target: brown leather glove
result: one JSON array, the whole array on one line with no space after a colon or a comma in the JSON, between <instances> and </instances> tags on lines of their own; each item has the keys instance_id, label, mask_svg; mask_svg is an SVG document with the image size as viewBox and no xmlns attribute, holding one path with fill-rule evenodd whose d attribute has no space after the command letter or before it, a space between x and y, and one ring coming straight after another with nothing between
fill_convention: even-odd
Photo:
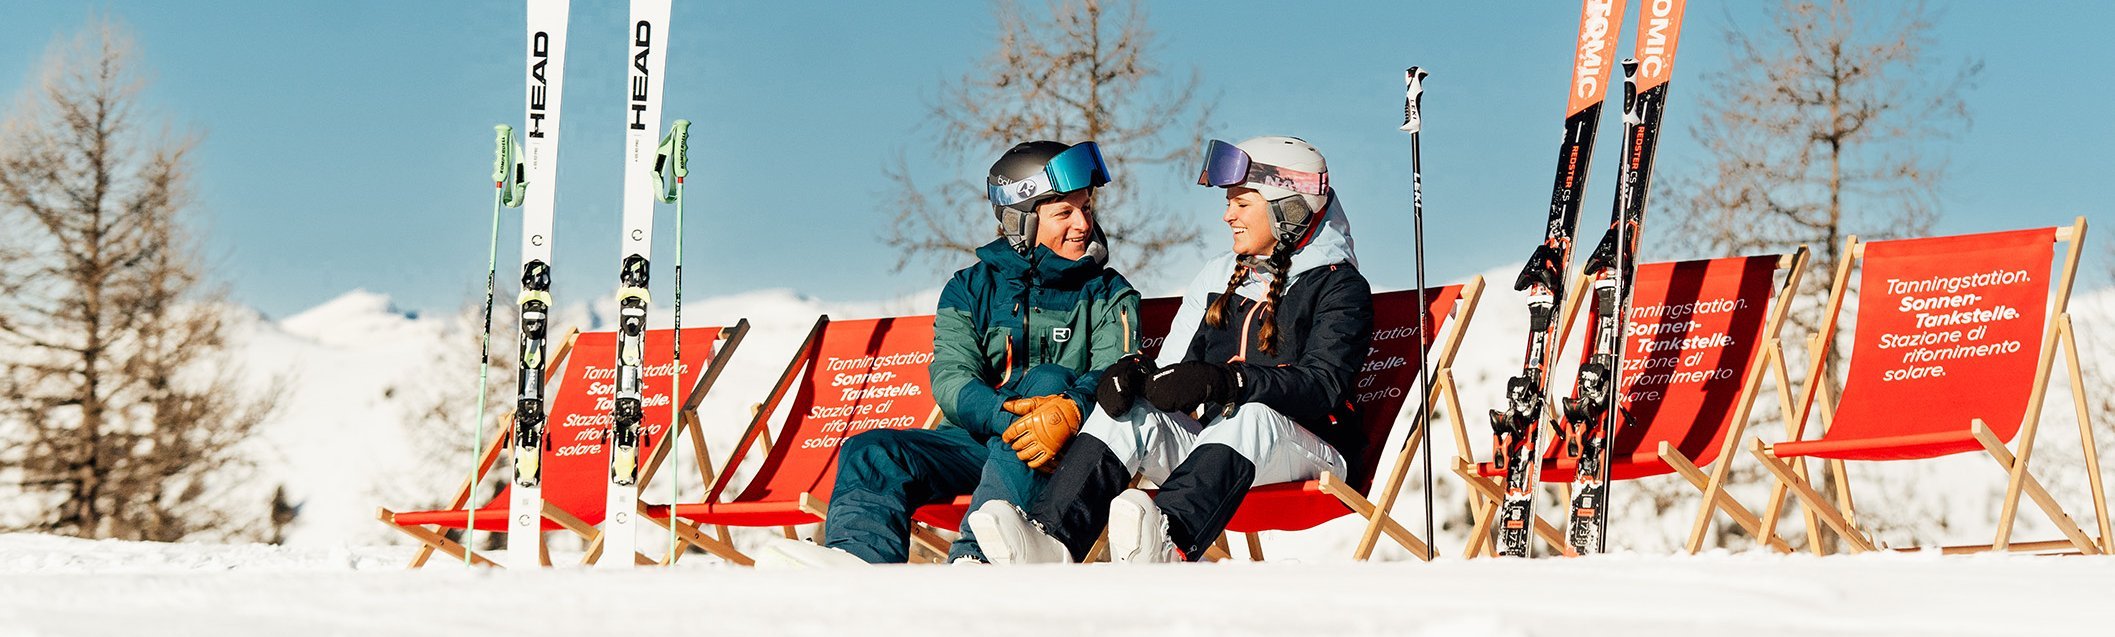
<instances>
[{"instance_id":1,"label":"brown leather glove","mask_svg":"<svg viewBox=\"0 0 2115 637\"><path fill-rule=\"evenodd\" d=\"M1053 470L1059 454L1080 428L1082 416L1076 402L1062 395L1051 395L1010 400L1001 405L1003 409L1020 417L1001 435L1013 448L1019 458L1032 468L1046 473Z\"/></svg>"}]
</instances>

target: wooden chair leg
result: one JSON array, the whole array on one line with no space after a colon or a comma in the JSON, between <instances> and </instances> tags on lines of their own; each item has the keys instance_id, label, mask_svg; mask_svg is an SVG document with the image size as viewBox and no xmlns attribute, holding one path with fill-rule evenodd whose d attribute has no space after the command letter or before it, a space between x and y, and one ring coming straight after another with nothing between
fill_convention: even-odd
<instances>
[{"instance_id":1,"label":"wooden chair leg","mask_svg":"<svg viewBox=\"0 0 2115 637\"><path fill-rule=\"evenodd\" d=\"M1569 557L1576 557L1577 553L1571 547L1562 532L1539 516L1535 516L1533 523L1534 534L1545 542L1553 552ZM1482 493L1484 497L1493 502L1502 503L1504 496L1498 484L1493 480L1478 477L1470 481L1471 486ZM1494 520L1499 507L1495 505L1491 507L1491 515Z\"/></svg>"},{"instance_id":2,"label":"wooden chair leg","mask_svg":"<svg viewBox=\"0 0 2115 637\"><path fill-rule=\"evenodd\" d=\"M1713 484L1712 479L1686 457L1663 441L1659 448L1660 457L1696 488L1703 492L1702 512L1687 547L1691 554L1697 554L1701 547L1702 529L1710 523L1716 511L1723 510L1746 530L1767 546L1782 553L1794 552L1790 546L1779 538L1764 538L1761 534L1762 528L1761 521L1744 506L1725 492L1722 484Z\"/></svg>"},{"instance_id":3,"label":"wooden chair leg","mask_svg":"<svg viewBox=\"0 0 2115 637\"><path fill-rule=\"evenodd\" d=\"M411 526L399 525L394 522L395 513L385 508L378 511L377 518L427 546L438 550L459 560L464 559L466 551L462 545L438 533L423 526ZM496 567L501 566L479 554L470 554L471 563L479 566Z\"/></svg>"},{"instance_id":4,"label":"wooden chair leg","mask_svg":"<svg viewBox=\"0 0 2115 637\"><path fill-rule=\"evenodd\" d=\"M1367 520L1369 528L1377 528L1421 560L1429 561L1433 558L1430 546L1376 505L1366 499L1356 490L1331 473L1325 472L1318 480L1323 491L1332 495L1355 514ZM1370 556L1370 549L1363 554L1355 546L1354 559L1362 561ZM1260 554L1260 548L1251 550Z\"/></svg>"},{"instance_id":5,"label":"wooden chair leg","mask_svg":"<svg viewBox=\"0 0 2115 637\"><path fill-rule=\"evenodd\" d=\"M911 529L911 541L914 546L938 556L938 562L945 562L952 542L941 536L933 529L923 524L913 522Z\"/></svg>"},{"instance_id":6,"label":"wooden chair leg","mask_svg":"<svg viewBox=\"0 0 2115 637\"><path fill-rule=\"evenodd\" d=\"M1260 541L1260 533L1256 532L1249 532L1244 534L1244 538L1247 548L1250 560L1260 562L1265 560Z\"/></svg>"},{"instance_id":7,"label":"wooden chair leg","mask_svg":"<svg viewBox=\"0 0 2115 637\"><path fill-rule=\"evenodd\" d=\"M1087 563L1109 561L1110 557L1108 553L1108 536L1105 528L1096 541L1090 548L1088 552L1081 563Z\"/></svg>"},{"instance_id":8,"label":"wooden chair leg","mask_svg":"<svg viewBox=\"0 0 2115 637\"><path fill-rule=\"evenodd\" d=\"M1818 515L1824 523L1834 530L1847 542L1860 551L1874 551L1873 544L1841 517L1836 508L1830 504L1790 467L1769 454L1761 441L1753 440L1750 447L1751 453L1760 460L1765 468L1777 478L1780 483L1790 489L1791 493L1799 498L1806 509ZM1818 545L1818 538L1809 537L1809 545Z\"/></svg>"},{"instance_id":9,"label":"wooden chair leg","mask_svg":"<svg viewBox=\"0 0 2115 637\"><path fill-rule=\"evenodd\" d=\"M2110 520L2089 407L2076 345L2076 338L2068 313L2058 317L2076 420L2081 440L2089 486L2103 553L2115 553L2115 539L2110 527Z\"/></svg>"},{"instance_id":10,"label":"wooden chair leg","mask_svg":"<svg viewBox=\"0 0 2115 637\"><path fill-rule=\"evenodd\" d=\"M1214 561L1222 561L1230 559L1231 555L1226 536L1223 532L1215 539L1207 549L1203 560Z\"/></svg>"},{"instance_id":11,"label":"wooden chair leg","mask_svg":"<svg viewBox=\"0 0 2115 637\"><path fill-rule=\"evenodd\" d=\"M674 529L679 541L689 546L694 546L731 563L743 566L754 566L754 560L736 549L724 526L719 526L718 537L704 533L700 527L681 519L676 519ZM652 516L641 517L667 530L670 521L666 518ZM680 555L682 551L677 551L676 555Z\"/></svg>"},{"instance_id":12,"label":"wooden chair leg","mask_svg":"<svg viewBox=\"0 0 2115 637\"><path fill-rule=\"evenodd\" d=\"M2084 533L2031 473L2025 470L1982 421L1976 420L1971 431L2001 468L2019 479L2016 487L2028 495L2081 553L2091 555L2100 553L2098 545ZM2006 539L2002 534L1992 546L1998 550L2007 550ZM1999 520L2003 525L2010 520Z\"/></svg>"},{"instance_id":13,"label":"wooden chair leg","mask_svg":"<svg viewBox=\"0 0 2115 637\"><path fill-rule=\"evenodd\" d=\"M1468 460L1457 457L1453 467L1454 473L1470 486L1470 498L1472 514L1475 521L1463 554L1463 559L1471 559L1481 556L1495 556L1491 540L1491 532L1498 506L1488 500L1486 487L1476 484L1480 482L1488 483L1485 479L1475 474Z\"/></svg>"}]
</instances>

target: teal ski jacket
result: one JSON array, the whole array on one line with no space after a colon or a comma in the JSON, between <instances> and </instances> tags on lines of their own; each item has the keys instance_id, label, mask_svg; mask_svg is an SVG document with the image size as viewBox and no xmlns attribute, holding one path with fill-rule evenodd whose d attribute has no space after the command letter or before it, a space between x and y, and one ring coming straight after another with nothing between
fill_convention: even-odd
<instances>
[{"instance_id":1,"label":"teal ski jacket","mask_svg":"<svg viewBox=\"0 0 2115 637\"><path fill-rule=\"evenodd\" d=\"M1092 259L1070 261L1039 245L1028 256L1017 253L1003 237L977 249L978 263L955 273L943 289L936 310L931 385L947 423L982 438L1001 434L1016 417L1000 408L1004 401L1019 397L1011 389L1028 369L1049 363L1077 372L1073 386L1062 393L1077 402L1083 415L1091 412L1093 394L1104 369L1121 357L1139 350L1139 293L1119 274Z\"/></svg>"}]
</instances>

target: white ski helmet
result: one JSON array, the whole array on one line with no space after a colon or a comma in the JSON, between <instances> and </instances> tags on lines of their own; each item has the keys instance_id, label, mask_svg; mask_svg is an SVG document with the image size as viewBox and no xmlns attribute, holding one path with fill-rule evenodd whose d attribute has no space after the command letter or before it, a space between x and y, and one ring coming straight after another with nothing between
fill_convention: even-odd
<instances>
[{"instance_id":1,"label":"white ski helmet","mask_svg":"<svg viewBox=\"0 0 2115 637\"><path fill-rule=\"evenodd\" d=\"M1325 210L1333 194L1328 185L1326 160L1311 144L1297 137L1261 135L1232 145L1215 139L1208 143L1198 184L1216 187L1240 186L1253 189L1269 203L1274 219L1274 234L1280 243L1296 248L1303 246Z\"/></svg>"}]
</instances>

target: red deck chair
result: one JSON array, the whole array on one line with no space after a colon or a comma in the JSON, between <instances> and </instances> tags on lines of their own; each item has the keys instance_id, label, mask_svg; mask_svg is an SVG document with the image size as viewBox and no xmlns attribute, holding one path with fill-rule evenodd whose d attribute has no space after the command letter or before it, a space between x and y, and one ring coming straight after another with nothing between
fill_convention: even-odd
<instances>
[{"instance_id":1,"label":"red deck chair","mask_svg":"<svg viewBox=\"0 0 2115 637\"><path fill-rule=\"evenodd\" d=\"M608 458L601 439L608 417L608 407L597 402L607 397L610 380L589 375L608 370L616 357L614 331L570 334L547 365L554 383L547 390L552 399L548 416L550 451L545 452L543 530L569 530L591 544L583 563L591 563L598 557L599 525L605 514ZM385 508L378 510L379 519L423 543L411 566L423 566L436 549L461 559L464 548L428 526L461 529L474 517L478 531L505 532L511 483L473 512L463 508L476 481L466 481L458 490L448 509L397 513ZM709 389L748 330L746 319L729 328L703 327L683 330L687 366L680 385L690 388L685 404L692 409ZM651 444L649 459L641 466L641 486L647 484L671 448L668 409L648 409L644 421ZM673 330L649 330L645 339L648 368L669 364ZM486 475L504 454L511 436L510 427L501 425L480 456L479 476ZM677 382L664 375L647 375L643 391L648 398L668 395ZM478 554L476 564L496 565ZM550 564L547 548L541 561ZM511 417L499 418L500 423L510 423Z\"/></svg>"},{"instance_id":2,"label":"red deck chair","mask_svg":"<svg viewBox=\"0 0 2115 637\"><path fill-rule=\"evenodd\" d=\"M2110 553L2108 517L2075 342L2067 307L2087 225L2081 216L2071 226L1959 236L1864 243L1848 238L1819 334L1809 343L1812 363L1797 411L1797 428L1789 441L1771 445L1755 442L1750 450L1777 479L1773 503L1787 488L1856 551L1874 550L1878 543L1857 528L1842 460L1913 460L1984 451L2009 476L1993 544L1942 548L1947 553L1986 551L2069 551L2086 554ZM2088 538L2028 469L2058 345L2063 346L2100 539ZM1853 346L1840 401L1832 400L1828 354L1854 262L1863 262ZM2013 544L2011 534L2022 492L2029 495L2067 539ZM1841 504L1827 502L1800 473L1809 456L1833 462ZM2049 276L2055 242L2070 243L2052 297ZM1818 410L1823 431L1818 439L1805 440L1807 416ZM2006 446L2018 437L2017 451Z\"/></svg>"},{"instance_id":3,"label":"red deck chair","mask_svg":"<svg viewBox=\"0 0 2115 637\"><path fill-rule=\"evenodd\" d=\"M1250 490L1228 525L1227 532L1244 534L1251 559L1262 560L1260 531L1301 531L1353 513L1379 524L1383 531L1421 558L1426 554L1425 543L1365 498L1387 441L1413 387L1417 375L1416 344L1408 335L1419 333L1415 290L1373 294L1376 336L1370 355L1356 382L1369 443L1363 457L1350 459L1350 476L1324 475L1318 480L1257 486ZM1433 355L1435 375L1447 373L1483 287L1480 277L1467 284L1435 288L1428 293L1434 325L1423 332ZM1169 297L1148 300L1141 306L1142 343L1149 354L1157 355L1181 299ZM969 504L967 495L951 503L920 508L916 519L937 528L956 529ZM1399 466L1381 492L1383 503L1392 503L1406 475ZM1456 328L1443 346L1437 342L1436 335L1451 316ZM1224 557L1227 551L1223 536L1210 557ZM1423 432L1412 432L1406 443L1414 451ZM1365 560L1373 548L1367 544L1353 557ZM1398 462L1412 458L1406 454Z\"/></svg>"},{"instance_id":4,"label":"red deck chair","mask_svg":"<svg viewBox=\"0 0 2115 637\"><path fill-rule=\"evenodd\" d=\"M1427 431L1413 428L1406 437L1388 479L1379 486L1379 507L1366 498L1392 432L1418 384L1418 345L1411 333L1423 339L1431 357L1434 378L1451 378L1453 363L1481 295L1484 283L1480 275L1467 283L1430 289L1426 295L1430 305L1420 312L1415 289L1373 294L1375 337L1354 386L1368 443L1361 457L1349 459L1348 476L1338 477L1325 472L1318 480L1260 486L1250 490L1228 525L1228 533L1243 533L1251 560L1263 560L1259 531L1303 531L1346 515L1356 514L1367 520L1367 534L1385 533L1418 558L1429 561L1432 557L1427 543L1392 518L1391 511ZM1374 541L1363 539L1354 550L1353 559L1364 560L1370 557ZM1422 406L1428 410L1439 394L1436 383L1426 390ZM1438 337L1452 319L1453 327L1443 343ZM1458 419L1458 410L1449 414Z\"/></svg>"},{"instance_id":5,"label":"red deck chair","mask_svg":"<svg viewBox=\"0 0 2115 637\"><path fill-rule=\"evenodd\" d=\"M937 413L926 369L932 358L933 316L922 316L836 321L821 316L763 403L757 406L752 421L716 477L708 466L700 466L711 489L703 502L679 504L672 508L682 540L737 564L749 564L753 561L734 547L724 527L785 527L792 538L791 526L822 522L835 475L838 445L853 434L876 428L904 429L925 426ZM736 496L723 501L751 446L762 447L766 456ZM647 519L666 525L669 507L647 507ZM722 529L716 538L690 525L713 525ZM782 422L772 425L788 395L792 397Z\"/></svg>"},{"instance_id":6,"label":"red deck chair","mask_svg":"<svg viewBox=\"0 0 2115 637\"><path fill-rule=\"evenodd\" d=\"M1761 520L1723 491L1732 453L1746 431L1749 415L1771 364L1782 352L1777 337L1805 267L1807 253L1803 248L1792 254L1641 264L1635 274L1631 316L1626 329L1625 404L1632 421L1616 431L1609 448L1608 479L1615 482L1677 473L1702 493L1704 502L1689 539L1689 551L1698 552L1714 515L1722 509L1757 538L1762 536ZM1490 462L1470 464L1467 432L1458 428L1456 470L1481 497L1475 505L1477 523L1464 556L1473 557L1490 552L1489 531L1502 499L1503 467ZM1540 471L1542 481L1564 483L1574 479L1579 459L1554 440ZM1536 534L1557 552L1570 554L1570 546L1556 526L1538 518ZM1580 334L1591 331L1591 317L1578 317L1585 294L1577 294L1564 313ZM1658 349L1648 357L1637 356L1651 342ZM1772 548L1789 553L1791 547L1773 539ZM1555 509L1568 513L1568 499L1556 503ZM1780 378L1779 395L1790 399ZM1708 476L1699 466L1714 466Z\"/></svg>"}]
</instances>

